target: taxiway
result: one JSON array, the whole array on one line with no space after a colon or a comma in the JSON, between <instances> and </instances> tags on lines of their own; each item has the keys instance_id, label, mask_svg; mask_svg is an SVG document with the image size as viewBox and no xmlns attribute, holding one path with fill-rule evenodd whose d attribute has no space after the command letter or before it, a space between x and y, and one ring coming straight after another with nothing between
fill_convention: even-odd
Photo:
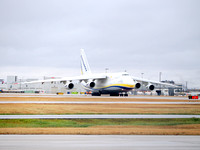
<instances>
[{"instance_id":1,"label":"taxiway","mask_svg":"<svg viewBox=\"0 0 200 150\"><path fill-rule=\"evenodd\" d=\"M0 135L0 149L5 150L33 150L37 149L48 150L56 150L54 149L64 150L69 149L78 150L82 149L83 150L103 150L107 149L112 150L133 150L131 149L138 150L168 150L200 150L200 136L171 136L139 135Z\"/></svg>"},{"instance_id":2,"label":"taxiway","mask_svg":"<svg viewBox=\"0 0 200 150\"><path fill-rule=\"evenodd\" d=\"M97 101L99 102L93 101L0 101L0 104L200 104L200 102L193 102L195 101L191 102L163 102L165 101L161 102L130 102L126 101L122 102L109 102L109 101L107 102L103 101L101 102Z\"/></svg>"},{"instance_id":3,"label":"taxiway","mask_svg":"<svg viewBox=\"0 0 200 150\"><path fill-rule=\"evenodd\" d=\"M109 98L107 99L111 98L115 98L119 99L121 98L125 98L129 99L130 98L147 99L161 99L165 100L163 99L179 100L188 100L188 97L184 97L183 95L183 97L173 96L144 96L130 95L127 97L115 97L107 95L98 96L84 95L86 94L80 95L66 94L62 95L50 94L29 94L21 93L17 94L13 93L12 94L8 93L2 93L1 92L0 97L42 97L59 98L65 98L69 97L80 98Z\"/></svg>"}]
</instances>

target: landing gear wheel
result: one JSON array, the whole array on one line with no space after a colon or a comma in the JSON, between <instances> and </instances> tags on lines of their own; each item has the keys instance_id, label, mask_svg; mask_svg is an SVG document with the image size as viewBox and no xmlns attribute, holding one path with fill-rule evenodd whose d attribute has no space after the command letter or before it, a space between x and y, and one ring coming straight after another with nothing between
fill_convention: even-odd
<instances>
[{"instance_id":1,"label":"landing gear wheel","mask_svg":"<svg viewBox=\"0 0 200 150\"><path fill-rule=\"evenodd\" d=\"M96 92L92 93L92 96L101 96L101 93L99 92Z\"/></svg>"},{"instance_id":2,"label":"landing gear wheel","mask_svg":"<svg viewBox=\"0 0 200 150\"><path fill-rule=\"evenodd\" d=\"M128 97L128 93L119 93L119 96L122 97Z\"/></svg>"},{"instance_id":3,"label":"landing gear wheel","mask_svg":"<svg viewBox=\"0 0 200 150\"><path fill-rule=\"evenodd\" d=\"M119 96L119 93L111 93L110 96Z\"/></svg>"},{"instance_id":4,"label":"landing gear wheel","mask_svg":"<svg viewBox=\"0 0 200 150\"><path fill-rule=\"evenodd\" d=\"M126 93L123 95L126 97L128 97L128 94Z\"/></svg>"}]
</instances>

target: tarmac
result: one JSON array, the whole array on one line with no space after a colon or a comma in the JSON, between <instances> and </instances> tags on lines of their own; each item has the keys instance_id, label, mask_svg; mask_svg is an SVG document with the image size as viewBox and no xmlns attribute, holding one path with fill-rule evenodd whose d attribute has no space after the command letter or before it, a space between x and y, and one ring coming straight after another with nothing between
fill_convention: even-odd
<instances>
[{"instance_id":1,"label":"tarmac","mask_svg":"<svg viewBox=\"0 0 200 150\"><path fill-rule=\"evenodd\" d=\"M99 102L91 101L93 102L89 101L0 101L0 104L200 104L200 102L193 102L195 101L191 102L126 102L128 101L120 102Z\"/></svg>"},{"instance_id":2,"label":"tarmac","mask_svg":"<svg viewBox=\"0 0 200 150\"><path fill-rule=\"evenodd\" d=\"M118 99L123 98L128 98L126 99L131 98L152 99L164 99L181 100L188 100L188 97L182 96L152 96L148 95L144 96L136 95L130 95L127 97L112 96L106 95L98 96L94 96L83 94L66 94L62 95L50 94L35 94L19 93L0 93L0 97L45 97L62 98L68 97L87 98L120 98Z\"/></svg>"},{"instance_id":3,"label":"tarmac","mask_svg":"<svg viewBox=\"0 0 200 150\"><path fill-rule=\"evenodd\" d=\"M56 150L54 149L63 150L102 150L148 150L200 150L200 136L171 136L139 135L0 135L0 149L5 150L33 150L37 149L46 150Z\"/></svg>"}]
</instances>

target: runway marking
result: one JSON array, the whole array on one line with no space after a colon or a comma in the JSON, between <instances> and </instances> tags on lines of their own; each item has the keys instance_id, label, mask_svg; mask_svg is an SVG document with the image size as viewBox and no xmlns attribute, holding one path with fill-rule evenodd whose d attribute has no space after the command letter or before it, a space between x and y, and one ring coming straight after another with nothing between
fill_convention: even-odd
<instances>
[{"instance_id":1,"label":"runway marking","mask_svg":"<svg viewBox=\"0 0 200 150\"><path fill-rule=\"evenodd\" d=\"M0 119L114 119L112 118L120 119L124 118L128 119L133 118L200 118L200 115L0 115Z\"/></svg>"},{"instance_id":2,"label":"runway marking","mask_svg":"<svg viewBox=\"0 0 200 150\"><path fill-rule=\"evenodd\" d=\"M200 102L126 102L128 101L124 102L106 102L104 101L100 102L82 101L0 101L0 104L200 104Z\"/></svg>"}]
</instances>

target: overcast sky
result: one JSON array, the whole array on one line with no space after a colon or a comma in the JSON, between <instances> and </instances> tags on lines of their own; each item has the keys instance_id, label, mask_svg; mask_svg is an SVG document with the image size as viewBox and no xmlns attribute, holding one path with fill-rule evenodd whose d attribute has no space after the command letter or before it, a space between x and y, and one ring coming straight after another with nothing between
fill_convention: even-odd
<instances>
[{"instance_id":1,"label":"overcast sky","mask_svg":"<svg viewBox=\"0 0 200 150\"><path fill-rule=\"evenodd\" d=\"M105 72L105 68L109 68L109 72L115 72L127 70L130 74L139 77L144 73L144 78L158 80L159 76L159 72L162 72L162 80L173 80L179 83L185 83L187 80L189 88L200 88L200 0L0 0L0 51L1 55L0 62L0 78L6 78L7 75L16 75L22 78L30 77L55 76L67 76L80 75L80 49L84 48L92 71L96 73L101 72Z\"/></svg>"}]
</instances>

